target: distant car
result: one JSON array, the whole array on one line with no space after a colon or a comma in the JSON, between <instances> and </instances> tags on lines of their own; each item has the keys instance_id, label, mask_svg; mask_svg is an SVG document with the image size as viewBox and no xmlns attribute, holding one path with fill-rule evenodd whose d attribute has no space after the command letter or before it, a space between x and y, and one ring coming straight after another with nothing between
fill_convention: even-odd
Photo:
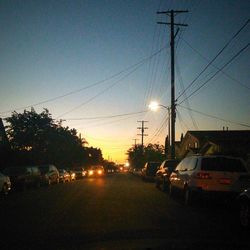
<instances>
[{"instance_id":1,"label":"distant car","mask_svg":"<svg viewBox=\"0 0 250 250\"><path fill-rule=\"evenodd\" d=\"M250 226L250 188L248 189L247 189L238 196L237 200L237 204L239 220L240 225L244 228L249 228Z\"/></svg>"},{"instance_id":2,"label":"distant car","mask_svg":"<svg viewBox=\"0 0 250 250\"><path fill-rule=\"evenodd\" d=\"M156 173L155 178L156 187L162 189L163 191L167 191L169 187L169 178L171 174L174 170L178 164L180 162L177 160L166 160L164 161L163 161Z\"/></svg>"},{"instance_id":3,"label":"distant car","mask_svg":"<svg viewBox=\"0 0 250 250\"><path fill-rule=\"evenodd\" d=\"M5 175L0 172L0 190L1 194L6 195L8 194L11 189L11 184L10 179L9 177Z\"/></svg>"},{"instance_id":4,"label":"distant car","mask_svg":"<svg viewBox=\"0 0 250 250\"><path fill-rule=\"evenodd\" d=\"M80 179L86 176L86 170L85 172L84 168L80 167L75 167L77 168L73 168L72 170L75 174L75 178L78 179Z\"/></svg>"},{"instance_id":5,"label":"distant car","mask_svg":"<svg viewBox=\"0 0 250 250\"><path fill-rule=\"evenodd\" d=\"M58 170L54 165L50 164L46 164L44 165L40 165L38 166L42 176L42 180L43 184L49 185L55 183L59 183L59 174Z\"/></svg>"},{"instance_id":6,"label":"distant car","mask_svg":"<svg viewBox=\"0 0 250 250\"><path fill-rule=\"evenodd\" d=\"M14 167L9 167L3 170L3 173L9 177L13 187L13 189L23 189L23 190L29 187L40 187L42 180L41 172L37 166L18 166Z\"/></svg>"},{"instance_id":7,"label":"distant car","mask_svg":"<svg viewBox=\"0 0 250 250\"><path fill-rule=\"evenodd\" d=\"M161 164L161 162L147 162L144 166L144 167L141 172L142 181L143 180L145 180L154 181L155 175L157 171Z\"/></svg>"},{"instance_id":8,"label":"distant car","mask_svg":"<svg viewBox=\"0 0 250 250\"><path fill-rule=\"evenodd\" d=\"M66 169L67 173L68 172L70 176L70 181L72 181L76 180L76 175L74 171L70 169Z\"/></svg>"},{"instance_id":9,"label":"distant car","mask_svg":"<svg viewBox=\"0 0 250 250\"><path fill-rule=\"evenodd\" d=\"M59 173L59 181L65 183L66 182L70 182L71 178L70 175L66 170L62 169L58 169Z\"/></svg>"},{"instance_id":10,"label":"distant car","mask_svg":"<svg viewBox=\"0 0 250 250\"><path fill-rule=\"evenodd\" d=\"M170 177L170 183L169 192L172 196L176 191L180 191L183 195L185 204L191 204L195 195L201 196L213 194L213 197L220 195L234 198L243 190L250 186L250 176L242 159L226 156L214 155L212 156L191 156L183 159L178 165Z\"/></svg>"},{"instance_id":11,"label":"distant car","mask_svg":"<svg viewBox=\"0 0 250 250\"><path fill-rule=\"evenodd\" d=\"M105 172L104 171L104 167L102 166L92 166L88 169L87 174L87 176L90 177L100 177L104 176Z\"/></svg>"}]
</instances>

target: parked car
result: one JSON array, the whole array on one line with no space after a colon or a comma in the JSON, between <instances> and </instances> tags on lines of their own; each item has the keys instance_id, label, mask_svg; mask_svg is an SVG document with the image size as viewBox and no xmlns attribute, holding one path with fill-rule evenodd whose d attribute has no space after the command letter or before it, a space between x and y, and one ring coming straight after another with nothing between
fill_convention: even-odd
<instances>
[{"instance_id":1,"label":"parked car","mask_svg":"<svg viewBox=\"0 0 250 250\"><path fill-rule=\"evenodd\" d=\"M143 180L154 181L155 175L157 171L161 164L161 162L147 162L144 166L144 167L141 172L142 181Z\"/></svg>"},{"instance_id":2,"label":"parked car","mask_svg":"<svg viewBox=\"0 0 250 250\"><path fill-rule=\"evenodd\" d=\"M63 169L58 169L59 173L59 182L61 182L65 183L66 182L70 182L71 178L69 173L65 170Z\"/></svg>"},{"instance_id":3,"label":"parked car","mask_svg":"<svg viewBox=\"0 0 250 250\"><path fill-rule=\"evenodd\" d=\"M156 173L155 178L156 187L162 189L163 191L167 191L169 187L169 178L171 174L175 169L179 162L178 160L167 160L163 161Z\"/></svg>"},{"instance_id":4,"label":"parked car","mask_svg":"<svg viewBox=\"0 0 250 250\"><path fill-rule=\"evenodd\" d=\"M80 179L86 176L87 173L86 172L84 168L80 167L75 167L77 168L73 168L74 174L75 172L75 177L76 179Z\"/></svg>"},{"instance_id":5,"label":"parked car","mask_svg":"<svg viewBox=\"0 0 250 250\"><path fill-rule=\"evenodd\" d=\"M228 196L237 196L241 191L250 186L250 176L242 159L238 158L216 155L218 156L193 156L185 158L181 161L173 172L170 177L170 183L169 192L172 196L174 192L178 190L182 192L184 198L185 204L191 204L195 195L199 194L204 196L204 195L208 194Z\"/></svg>"},{"instance_id":6,"label":"parked car","mask_svg":"<svg viewBox=\"0 0 250 250\"><path fill-rule=\"evenodd\" d=\"M102 166L91 166L88 170L87 172L87 176L90 177L100 177L104 176L104 167Z\"/></svg>"},{"instance_id":7,"label":"parked car","mask_svg":"<svg viewBox=\"0 0 250 250\"><path fill-rule=\"evenodd\" d=\"M44 165L39 165L39 169L41 173L42 177L42 183L48 185L55 183L59 183L59 174L58 170L54 165L50 164L46 164Z\"/></svg>"},{"instance_id":8,"label":"parked car","mask_svg":"<svg viewBox=\"0 0 250 250\"><path fill-rule=\"evenodd\" d=\"M40 187L42 180L41 172L37 166L18 166L16 167L9 167L3 170L3 173L9 177L13 187L13 189L25 189L28 187Z\"/></svg>"},{"instance_id":9,"label":"parked car","mask_svg":"<svg viewBox=\"0 0 250 250\"><path fill-rule=\"evenodd\" d=\"M250 224L250 188L245 190L238 196L237 200L237 204L239 220L240 225L244 228L249 228Z\"/></svg>"},{"instance_id":10,"label":"parked car","mask_svg":"<svg viewBox=\"0 0 250 250\"><path fill-rule=\"evenodd\" d=\"M0 172L0 190L1 194L6 195L8 194L11 189L11 184L10 179L9 177L5 175Z\"/></svg>"},{"instance_id":11,"label":"parked car","mask_svg":"<svg viewBox=\"0 0 250 250\"><path fill-rule=\"evenodd\" d=\"M76 180L76 175L74 171L70 169L66 169L67 173L68 172L70 176L70 181L72 181Z\"/></svg>"}]
</instances>

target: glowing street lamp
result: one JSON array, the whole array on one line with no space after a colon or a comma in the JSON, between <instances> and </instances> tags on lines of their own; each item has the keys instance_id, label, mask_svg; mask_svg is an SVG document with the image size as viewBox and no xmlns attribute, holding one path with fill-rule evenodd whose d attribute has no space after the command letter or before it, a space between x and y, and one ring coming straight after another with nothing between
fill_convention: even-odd
<instances>
[{"instance_id":1,"label":"glowing street lamp","mask_svg":"<svg viewBox=\"0 0 250 250\"><path fill-rule=\"evenodd\" d=\"M158 103L159 102L153 101L148 105L148 106L150 110L155 111L156 111L160 108L158 107L163 107L163 108L168 110L168 148L170 145L170 111L170 107L168 107ZM165 146L166 148L166 144L165 142ZM171 145L171 146L175 146L173 145Z\"/></svg>"},{"instance_id":2,"label":"glowing street lamp","mask_svg":"<svg viewBox=\"0 0 250 250\"><path fill-rule=\"evenodd\" d=\"M166 109L169 109L169 107L163 105L158 103L159 102L153 101L151 102L150 102L149 106L148 104L149 109L153 111L156 111L160 108L158 107L162 107Z\"/></svg>"}]
</instances>

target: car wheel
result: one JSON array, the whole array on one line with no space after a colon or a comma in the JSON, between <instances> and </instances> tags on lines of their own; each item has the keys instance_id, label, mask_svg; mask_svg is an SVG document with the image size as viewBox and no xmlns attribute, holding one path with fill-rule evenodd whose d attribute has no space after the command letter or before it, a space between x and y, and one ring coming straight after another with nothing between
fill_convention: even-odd
<instances>
[{"instance_id":1,"label":"car wheel","mask_svg":"<svg viewBox=\"0 0 250 250\"><path fill-rule=\"evenodd\" d=\"M159 181L157 179L155 182L155 187L159 189L160 187Z\"/></svg>"},{"instance_id":2,"label":"car wheel","mask_svg":"<svg viewBox=\"0 0 250 250\"><path fill-rule=\"evenodd\" d=\"M184 190L184 204L187 205L192 205L193 203L193 192L189 189L191 188L185 187Z\"/></svg>"},{"instance_id":3,"label":"car wheel","mask_svg":"<svg viewBox=\"0 0 250 250\"><path fill-rule=\"evenodd\" d=\"M245 228L248 227L249 227L249 217L250 219L249 203L245 201L241 201L240 203L239 212L240 221L240 225Z\"/></svg>"},{"instance_id":4,"label":"car wheel","mask_svg":"<svg viewBox=\"0 0 250 250\"><path fill-rule=\"evenodd\" d=\"M51 184L51 179L49 177L47 184L49 187Z\"/></svg>"},{"instance_id":5,"label":"car wheel","mask_svg":"<svg viewBox=\"0 0 250 250\"><path fill-rule=\"evenodd\" d=\"M162 190L165 192L168 191L169 187L169 185L164 178L162 186Z\"/></svg>"},{"instance_id":6,"label":"car wheel","mask_svg":"<svg viewBox=\"0 0 250 250\"><path fill-rule=\"evenodd\" d=\"M173 197L175 193L174 194L174 189L171 183L170 182L169 189L169 196L172 197Z\"/></svg>"},{"instance_id":7,"label":"car wheel","mask_svg":"<svg viewBox=\"0 0 250 250\"><path fill-rule=\"evenodd\" d=\"M1 191L3 195L7 195L9 190L8 191L8 187L7 184L4 184L2 188L2 191Z\"/></svg>"}]
</instances>

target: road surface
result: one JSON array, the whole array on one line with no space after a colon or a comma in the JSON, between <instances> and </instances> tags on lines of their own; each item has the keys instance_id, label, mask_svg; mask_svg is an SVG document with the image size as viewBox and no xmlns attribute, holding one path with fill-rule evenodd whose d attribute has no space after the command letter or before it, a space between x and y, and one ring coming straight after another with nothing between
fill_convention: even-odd
<instances>
[{"instance_id":1,"label":"road surface","mask_svg":"<svg viewBox=\"0 0 250 250\"><path fill-rule=\"evenodd\" d=\"M156 189L153 183L143 182L139 178L129 174L113 174L102 178L84 179L73 182L19 192L12 193L7 198L0 201L1 236L0 249L250 249L250 233L240 229L236 222L233 210L225 205L215 205L187 207L178 199L172 199L168 195Z\"/></svg>"}]
</instances>

